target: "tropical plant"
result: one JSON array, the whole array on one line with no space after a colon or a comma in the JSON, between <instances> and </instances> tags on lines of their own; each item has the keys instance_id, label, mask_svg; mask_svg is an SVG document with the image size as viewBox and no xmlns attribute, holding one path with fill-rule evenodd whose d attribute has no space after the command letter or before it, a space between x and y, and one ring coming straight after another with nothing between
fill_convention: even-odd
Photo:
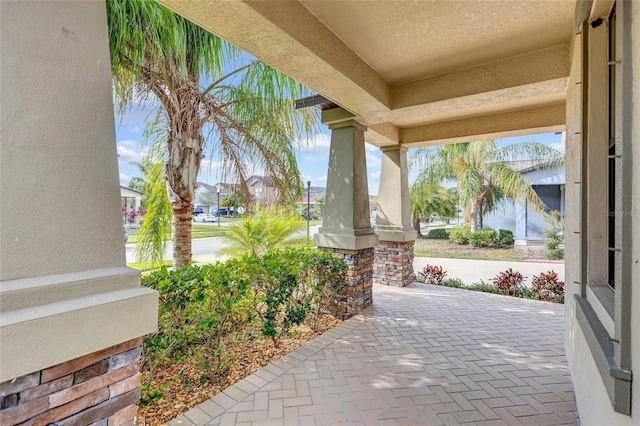
<instances>
[{"instance_id":1,"label":"tropical plant","mask_svg":"<svg viewBox=\"0 0 640 426\"><path fill-rule=\"evenodd\" d=\"M238 191L233 191L228 194L221 200L220 205L223 207L236 208L241 206L242 204L242 197L240 192Z\"/></svg>"},{"instance_id":2,"label":"tropical plant","mask_svg":"<svg viewBox=\"0 0 640 426\"><path fill-rule=\"evenodd\" d=\"M252 216L247 217L238 222L229 225L226 236L221 237L227 242L223 253L233 256L249 255L254 256L266 254L271 249L294 245L299 245L306 242L306 237L295 234L303 230L305 224L294 214L279 211L275 209L271 211L261 210Z\"/></svg>"},{"instance_id":3,"label":"tropical plant","mask_svg":"<svg viewBox=\"0 0 640 426\"><path fill-rule=\"evenodd\" d=\"M560 219L560 212L553 210L544 216L545 226L543 229L543 235L545 238L545 245L547 249L546 257L549 259L564 259L564 250L560 249L559 246L562 242L563 238L562 234L564 229L564 221Z\"/></svg>"},{"instance_id":4,"label":"tropical plant","mask_svg":"<svg viewBox=\"0 0 640 426\"><path fill-rule=\"evenodd\" d=\"M491 280L496 288L497 289L504 294L516 296L517 291L521 287L525 277L519 272L511 270L513 269L511 268L498 273L498 275Z\"/></svg>"},{"instance_id":5,"label":"tropical plant","mask_svg":"<svg viewBox=\"0 0 640 426\"><path fill-rule=\"evenodd\" d=\"M528 204L539 211L544 208L544 204L518 171L509 165L509 161L524 160L535 161L542 168L558 168L564 161L562 153L543 144L534 142L515 144L499 148L494 140L485 140L427 147L418 149L412 157L412 165L422 167L414 184L426 186L440 183L447 180L455 180L457 193L465 211L470 217L472 233L482 227L482 215L492 211L503 198L521 201L527 200Z\"/></svg>"},{"instance_id":6,"label":"tropical plant","mask_svg":"<svg viewBox=\"0 0 640 426\"><path fill-rule=\"evenodd\" d=\"M418 279L423 282L430 284L441 285L447 274L447 273L442 266L432 265L427 264L420 273L418 271Z\"/></svg>"},{"instance_id":7,"label":"tropical plant","mask_svg":"<svg viewBox=\"0 0 640 426\"><path fill-rule=\"evenodd\" d=\"M552 301L561 296L564 296L564 289L565 283L559 279L558 274L554 271L549 271L545 273L543 272L537 275L532 278L532 289L539 294L539 297L544 300L550 300Z\"/></svg>"},{"instance_id":8,"label":"tropical plant","mask_svg":"<svg viewBox=\"0 0 640 426\"><path fill-rule=\"evenodd\" d=\"M315 122L310 108L295 111L293 100L306 92L302 86L259 61L249 61L239 50L152 0L107 0L107 9L112 75L119 108L123 109L133 102L153 101L158 106L165 134L164 155L166 185L172 214L173 264L177 269L191 263L191 224L195 184L206 148L221 160L223 177L231 174L239 184L244 199L249 200L248 178L255 168L261 169L269 176L281 200L294 200L301 192L302 184L297 166L294 139L308 134ZM203 82L210 83L205 87L200 86Z\"/></svg>"},{"instance_id":9,"label":"tropical plant","mask_svg":"<svg viewBox=\"0 0 640 426\"><path fill-rule=\"evenodd\" d=\"M171 232L171 208L165 184L165 169L162 159L162 153L158 150L160 146L156 145L149 152L139 166L143 176L143 184L142 191L145 195L147 212L138 234L138 242L135 249L136 258L143 269L158 267L163 264L164 254L167 242L164 237Z\"/></svg>"},{"instance_id":10,"label":"tropical plant","mask_svg":"<svg viewBox=\"0 0 640 426\"><path fill-rule=\"evenodd\" d=\"M411 185L410 190L410 201L411 217L413 225L416 230L418 237L422 237L421 228L421 221L423 217L430 221L432 217L454 217L457 209L457 198L454 191L443 187L437 184L429 184L423 180L418 180Z\"/></svg>"}]
</instances>

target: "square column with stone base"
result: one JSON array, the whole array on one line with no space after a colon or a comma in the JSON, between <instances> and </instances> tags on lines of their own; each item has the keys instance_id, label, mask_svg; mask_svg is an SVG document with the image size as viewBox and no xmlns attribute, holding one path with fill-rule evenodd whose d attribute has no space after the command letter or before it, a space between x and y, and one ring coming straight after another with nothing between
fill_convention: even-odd
<instances>
[{"instance_id":1,"label":"square column with stone base","mask_svg":"<svg viewBox=\"0 0 640 426\"><path fill-rule=\"evenodd\" d=\"M353 115L339 108L323 111L323 120L332 131L325 209L322 226L314 237L316 244L320 250L327 250L344 259L348 267L346 283L341 292L335 297L336 302L330 309L333 314L343 319L349 318L372 304L373 298L372 291L374 248L379 241L370 223L369 201L364 140L364 126L352 119Z\"/></svg>"},{"instance_id":2,"label":"square column with stone base","mask_svg":"<svg viewBox=\"0 0 640 426\"><path fill-rule=\"evenodd\" d=\"M133 425L140 392L139 362L143 335L157 330L157 292L140 286L140 272L126 267L114 121L107 21L104 1L57 2L0 1L1 70L0 173L1 214L0 229L0 425Z\"/></svg>"},{"instance_id":3,"label":"square column with stone base","mask_svg":"<svg viewBox=\"0 0 640 426\"><path fill-rule=\"evenodd\" d=\"M380 241L376 248L375 256L373 281L377 284L403 287L412 283L414 279L413 269L414 251L414 244L417 234L411 222L407 164L406 155L408 149L399 145L382 148L382 159L380 185L376 217L376 228Z\"/></svg>"}]
</instances>

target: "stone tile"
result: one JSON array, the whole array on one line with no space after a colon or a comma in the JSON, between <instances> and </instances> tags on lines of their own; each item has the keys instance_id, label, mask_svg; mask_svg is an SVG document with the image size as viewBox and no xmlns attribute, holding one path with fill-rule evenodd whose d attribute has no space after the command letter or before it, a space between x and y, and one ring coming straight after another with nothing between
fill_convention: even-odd
<instances>
[{"instance_id":1,"label":"stone tile","mask_svg":"<svg viewBox=\"0 0 640 426\"><path fill-rule=\"evenodd\" d=\"M555 424L576 424L575 407L568 369L563 354L563 305L544 305L558 315L541 315L535 302L421 284L413 284L404 288L374 286L375 304L284 359L273 363L241 382L248 384L217 395L199 408L215 419L206 424L265 424L284 425L357 424L447 425L468 424L488 425ZM545 330L531 326L544 322Z\"/></svg>"}]
</instances>

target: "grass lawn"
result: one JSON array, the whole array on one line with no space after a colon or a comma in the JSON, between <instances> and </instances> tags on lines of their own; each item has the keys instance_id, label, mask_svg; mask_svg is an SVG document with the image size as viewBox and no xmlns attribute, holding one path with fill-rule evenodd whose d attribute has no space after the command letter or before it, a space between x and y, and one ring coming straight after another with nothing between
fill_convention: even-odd
<instances>
[{"instance_id":1,"label":"grass lawn","mask_svg":"<svg viewBox=\"0 0 640 426\"><path fill-rule=\"evenodd\" d=\"M447 240L425 239L419 239L415 241L414 252L415 256L422 257L451 258L467 259L490 260L497 260L520 261L524 260L525 256L512 248L482 248L469 245L460 245ZM526 258L532 258L529 254Z\"/></svg>"},{"instance_id":2,"label":"grass lawn","mask_svg":"<svg viewBox=\"0 0 640 426\"><path fill-rule=\"evenodd\" d=\"M146 271L150 271L158 269L160 269L159 267L151 266L147 264L144 263L146 262L130 262L132 263L127 263L127 267L134 268L132 269L137 269L143 272ZM161 266L165 266L169 267L173 265L171 260L164 260Z\"/></svg>"},{"instance_id":3,"label":"grass lawn","mask_svg":"<svg viewBox=\"0 0 640 426\"><path fill-rule=\"evenodd\" d=\"M210 225L198 224L192 223L192 238L219 237L225 235L226 231L226 227L223 226L219 227L215 225ZM129 236L128 243L136 243L138 242L137 238L139 229L129 229L128 232ZM170 240L170 234L165 235L165 240Z\"/></svg>"}]
</instances>

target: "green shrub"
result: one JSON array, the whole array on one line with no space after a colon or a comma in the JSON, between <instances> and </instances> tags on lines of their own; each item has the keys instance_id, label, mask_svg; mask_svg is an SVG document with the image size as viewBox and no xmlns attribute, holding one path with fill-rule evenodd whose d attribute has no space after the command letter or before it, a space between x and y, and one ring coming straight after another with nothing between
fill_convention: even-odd
<instances>
[{"instance_id":1,"label":"green shrub","mask_svg":"<svg viewBox=\"0 0 640 426\"><path fill-rule=\"evenodd\" d=\"M514 242L513 232L509 230L503 229L499 229L498 237L497 246L502 248L510 246L515 243Z\"/></svg>"},{"instance_id":2,"label":"green shrub","mask_svg":"<svg viewBox=\"0 0 640 426\"><path fill-rule=\"evenodd\" d=\"M476 247L491 247L495 246L496 240L496 233L494 229L488 228L483 228L475 232L470 234L469 239L470 244Z\"/></svg>"},{"instance_id":3,"label":"green shrub","mask_svg":"<svg viewBox=\"0 0 640 426\"><path fill-rule=\"evenodd\" d=\"M487 283L482 280L478 283L474 283L469 286L466 287L469 289L475 291L497 294L499 291L493 284Z\"/></svg>"},{"instance_id":4,"label":"green shrub","mask_svg":"<svg viewBox=\"0 0 640 426\"><path fill-rule=\"evenodd\" d=\"M449 278L442 281L441 285L448 287L457 288L464 288L465 286L462 280L458 278Z\"/></svg>"},{"instance_id":5,"label":"green shrub","mask_svg":"<svg viewBox=\"0 0 640 426\"><path fill-rule=\"evenodd\" d=\"M142 284L159 292L158 331L144 340L145 359L150 362L162 362L181 357L194 357L197 361L207 365L212 377L222 374L226 369L230 361L224 355L223 335L236 328L240 327L252 314L250 310L237 303L245 297L251 284L243 275L237 261L231 261L226 264L218 263L214 265L190 266L178 271L168 271L166 267L142 277Z\"/></svg>"},{"instance_id":6,"label":"green shrub","mask_svg":"<svg viewBox=\"0 0 640 426\"><path fill-rule=\"evenodd\" d=\"M218 381L233 360L226 353L223 337L233 335L241 338L244 334L253 335L252 324L257 323L263 336L270 337L277 346L280 337L294 325L310 320L310 328L317 329L319 315L327 311L336 293L344 283L347 266L344 260L333 256L330 252L321 252L309 248L273 250L262 256L247 256L212 265L190 266L178 271L168 271L166 267L142 277L143 285L157 290L159 295L158 332L145 337L144 343L143 362L152 373L156 364L170 362L189 357L194 359L204 371L201 380ZM151 401L155 398L151 391L144 397ZM152 380L151 373L145 380L146 387Z\"/></svg>"},{"instance_id":7,"label":"green shrub","mask_svg":"<svg viewBox=\"0 0 640 426\"><path fill-rule=\"evenodd\" d=\"M516 288L515 296L521 298L537 300L539 299L539 295L536 291L531 288L524 286L520 286Z\"/></svg>"},{"instance_id":8,"label":"green shrub","mask_svg":"<svg viewBox=\"0 0 640 426\"><path fill-rule=\"evenodd\" d=\"M546 254L546 258L552 260L559 260L564 258L564 250L559 248L555 248L557 249L549 249Z\"/></svg>"},{"instance_id":9,"label":"green shrub","mask_svg":"<svg viewBox=\"0 0 640 426\"><path fill-rule=\"evenodd\" d=\"M443 240L449 239L449 230L441 228L436 228L438 229L433 229L428 232L426 238L429 239L445 239Z\"/></svg>"},{"instance_id":10,"label":"green shrub","mask_svg":"<svg viewBox=\"0 0 640 426\"><path fill-rule=\"evenodd\" d=\"M545 215L544 219L546 224L543 230L543 235L545 238L545 245L548 251L546 257L549 259L564 259L564 251L558 247L562 242L563 238L562 233L564 229L564 221L560 219L560 212L554 210Z\"/></svg>"},{"instance_id":11,"label":"green shrub","mask_svg":"<svg viewBox=\"0 0 640 426\"><path fill-rule=\"evenodd\" d=\"M464 224L463 227L451 229L449 235L449 240L455 243L460 244L466 244L469 242L469 238L471 234L470 228L470 224Z\"/></svg>"}]
</instances>

